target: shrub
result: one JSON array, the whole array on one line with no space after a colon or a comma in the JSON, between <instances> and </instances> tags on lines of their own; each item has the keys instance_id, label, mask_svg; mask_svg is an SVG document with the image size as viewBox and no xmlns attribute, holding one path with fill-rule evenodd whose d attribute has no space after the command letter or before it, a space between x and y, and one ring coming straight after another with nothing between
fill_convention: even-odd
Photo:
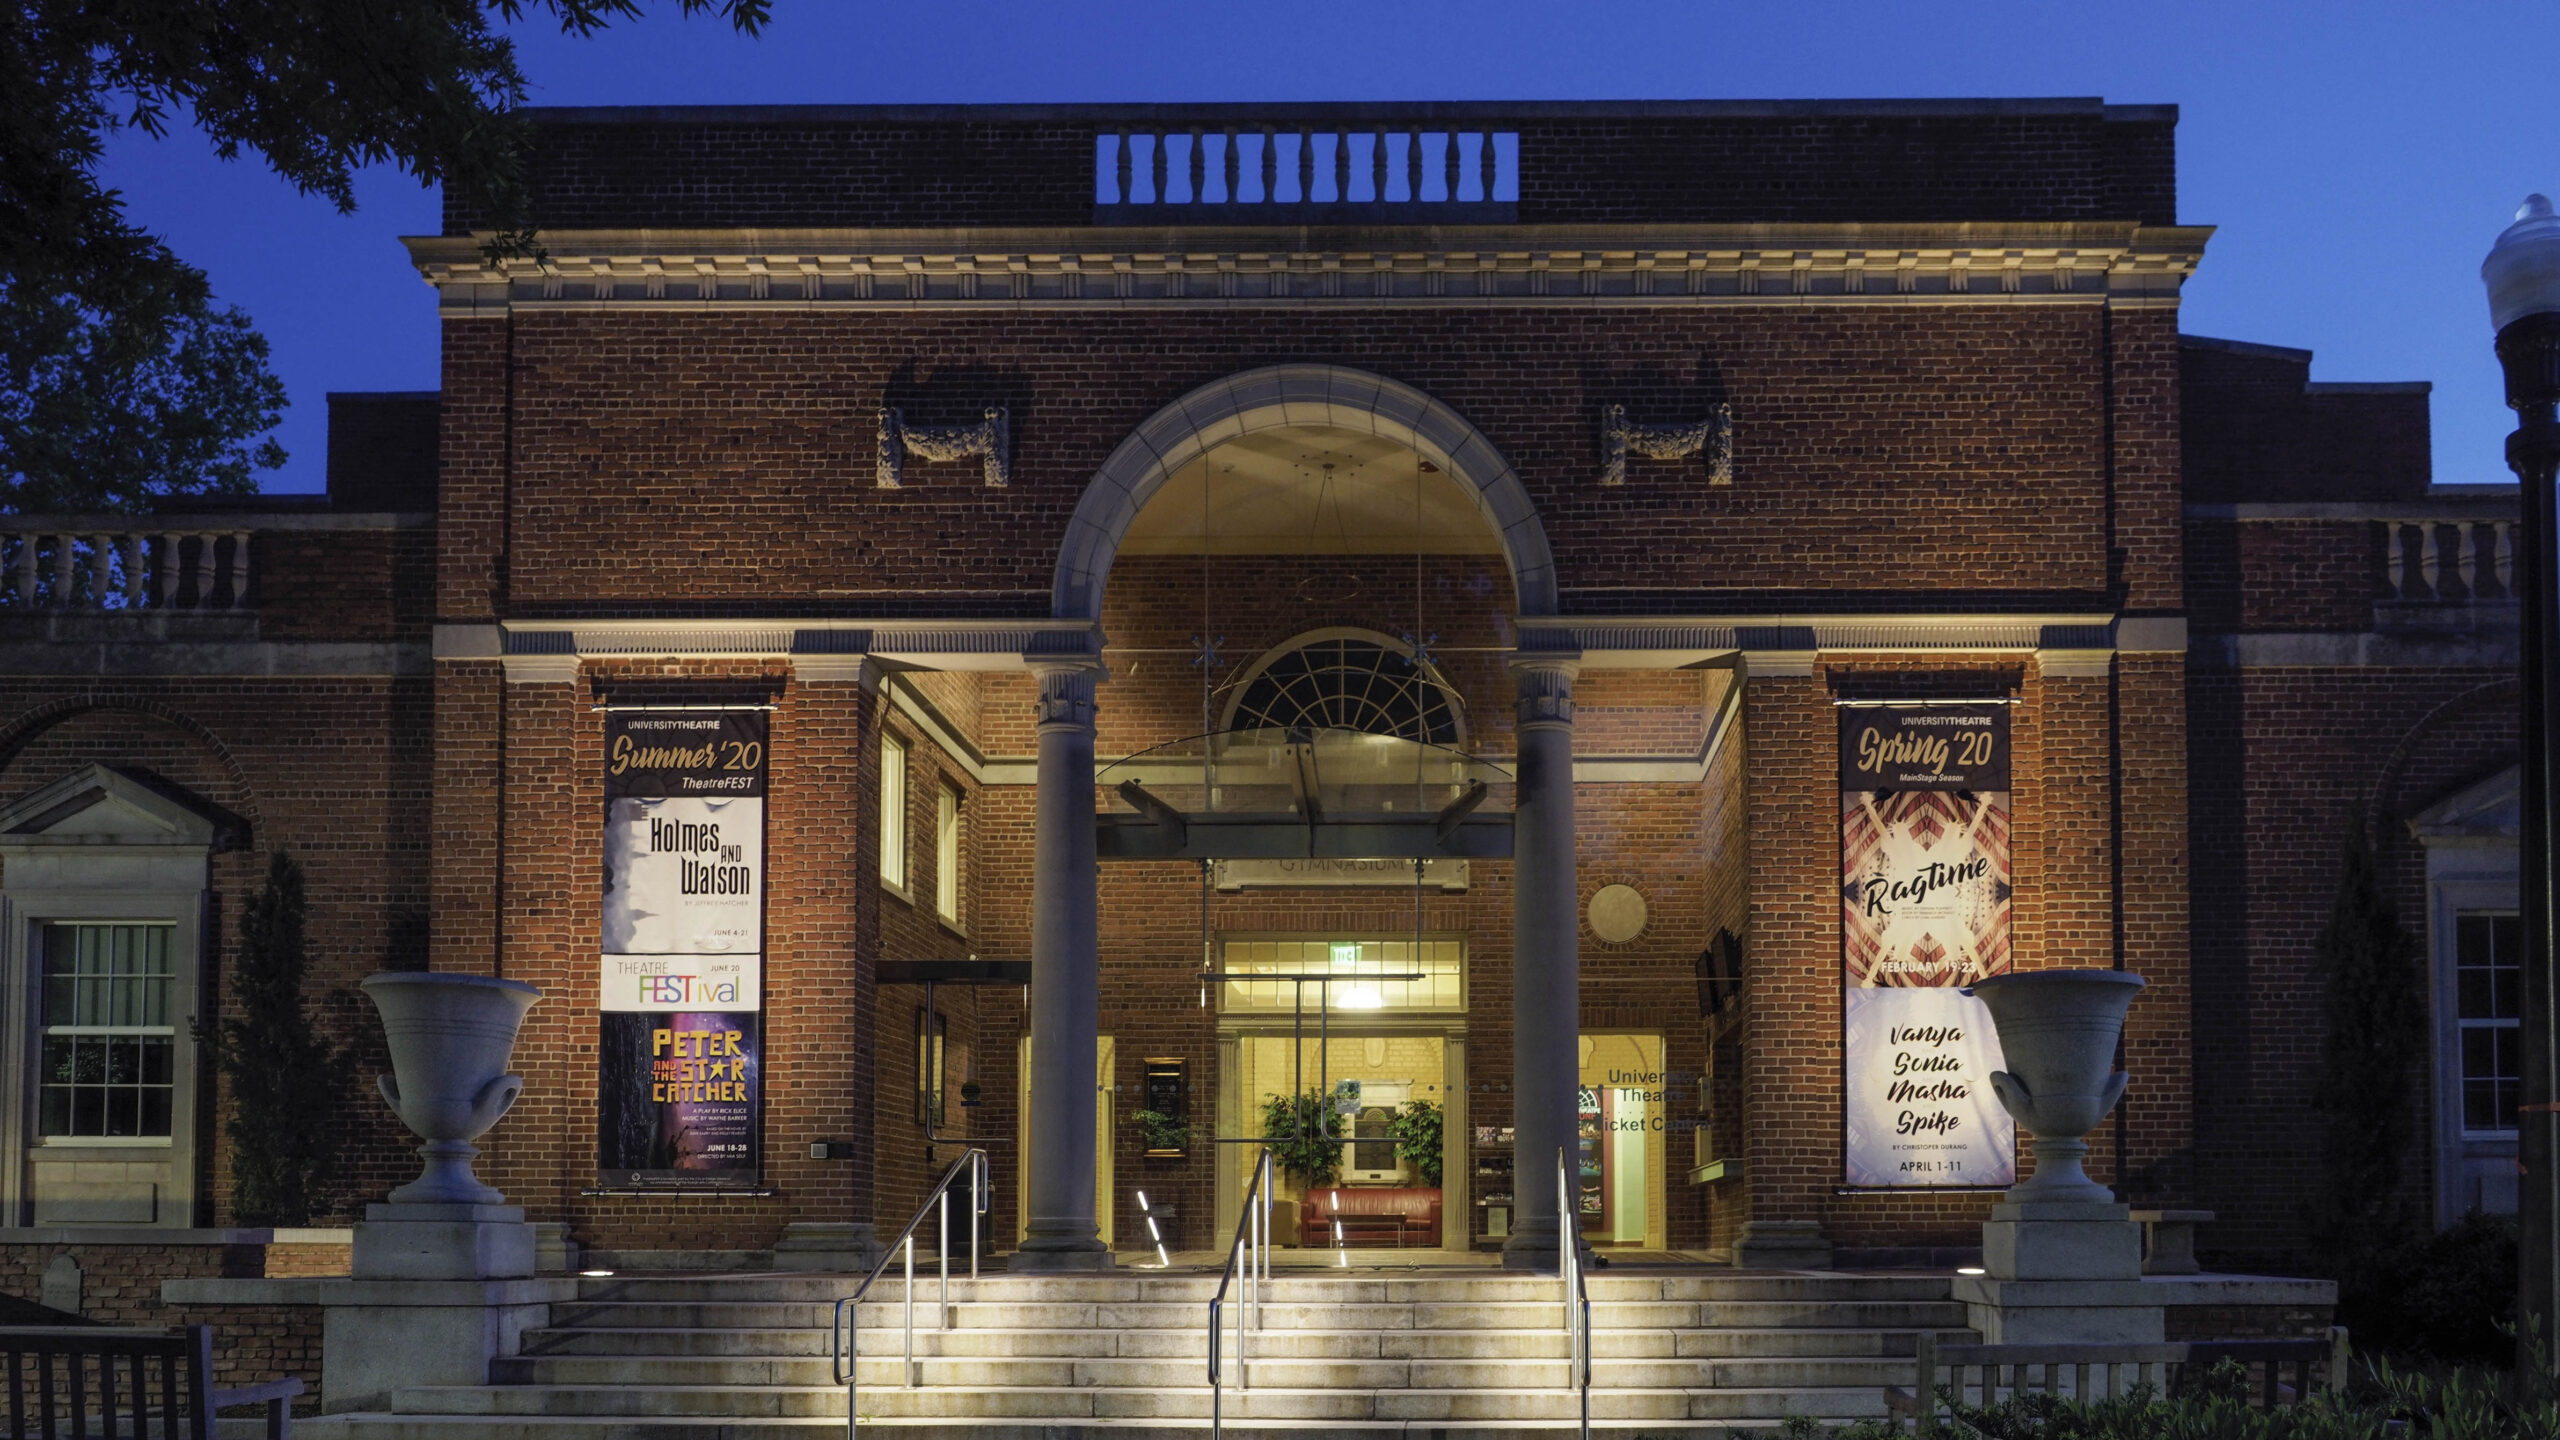
<instances>
[{"instance_id":1,"label":"shrub","mask_svg":"<svg viewBox=\"0 0 2560 1440\"><path fill-rule=\"evenodd\" d=\"M247 1225L302 1226L333 1207L342 1141L338 1107L354 1082L352 1056L317 1035L304 995L308 965L305 932L307 905L302 867L287 851L273 854L267 880L241 915L241 947L230 1013L203 1035L229 1091L233 1110L226 1129L233 1147L235 1221Z\"/></svg>"}]
</instances>

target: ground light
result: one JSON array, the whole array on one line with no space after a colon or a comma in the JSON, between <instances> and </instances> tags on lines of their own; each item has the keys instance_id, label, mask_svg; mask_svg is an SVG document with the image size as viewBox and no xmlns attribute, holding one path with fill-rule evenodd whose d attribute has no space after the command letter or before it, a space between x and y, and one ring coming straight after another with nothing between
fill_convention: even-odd
<instances>
[{"instance_id":1,"label":"ground light","mask_svg":"<svg viewBox=\"0 0 2560 1440\"><path fill-rule=\"evenodd\" d=\"M581 1276L587 1278L610 1278L616 1273L611 1269L589 1269L580 1271Z\"/></svg>"},{"instance_id":2,"label":"ground light","mask_svg":"<svg viewBox=\"0 0 2560 1440\"><path fill-rule=\"evenodd\" d=\"M1142 1189L1135 1194L1159 1258L1159 1268L1169 1268L1169 1257L1145 1193Z\"/></svg>"},{"instance_id":3,"label":"ground light","mask_svg":"<svg viewBox=\"0 0 2560 1440\"><path fill-rule=\"evenodd\" d=\"M1987 1271L1981 1266L1963 1266L1957 1268L1955 1273L1960 1276L1983 1276Z\"/></svg>"}]
</instances>

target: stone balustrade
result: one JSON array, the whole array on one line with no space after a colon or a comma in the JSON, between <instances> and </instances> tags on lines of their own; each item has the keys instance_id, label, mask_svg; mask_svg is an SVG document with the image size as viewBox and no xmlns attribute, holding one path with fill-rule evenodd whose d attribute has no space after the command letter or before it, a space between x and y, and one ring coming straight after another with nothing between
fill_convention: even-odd
<instances>
[{"instance_id":1,"label":"stone balustrade","mask_svg":"<svg viewBox=\"0 0 2560 1440\"><path fill-rule=\"evenodd\" d=\"M248 529L167 528L137 529L38 522L0 526L0 607L24 611L111 613L177 610L242 610L251 605L252 548Z\"/></svg>"},{"instance_id":2,"label":"stone balustrade","mask_svg":"<svg viewBox=\"0 0 2560 1440\"><path fill-rule=\"evenodd\" d=\"M2512 572L2516 526L2512 518L2491 519L2451 516L2384 519L2384 599L2421 602L2453 602L2513 599Z\"/></svg>"},{"instance_id":3,"label":"stone balustrade","mask_svg":"<svg viewBox=\"0 0 2560 1440\"><path fill-rule=\"evenodd\" d=\"M1320 213L1350 211L1406 215L1419 224L1507 219L1518 194L1518 133L1507 129L1464 129L1383 115L1366 119L1339 116L1296 123L1200 123L1181 129L1107 128L1097 136L1094 201L1100 223L1188 223L1225 216L1311 220Z\"/></svg>"}]
</instances>

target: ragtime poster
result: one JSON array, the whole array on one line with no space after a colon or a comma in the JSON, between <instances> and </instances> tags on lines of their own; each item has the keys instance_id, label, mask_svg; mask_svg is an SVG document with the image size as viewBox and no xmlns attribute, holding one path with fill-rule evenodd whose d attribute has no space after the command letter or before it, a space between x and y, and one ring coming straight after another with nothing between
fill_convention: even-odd
<instances>
[{"instance_id":1,"label":"ragtime poster","mask_svg":"<svg viewBox=\"0 0 2560 1440\"><path fill-rule=\"evenodd\" d=\"M607 716L599 1067L599 1182L604 1189L751 1189L760 1181L761 1029L767 718L762 711L617 711Z\"/></svg>"},{"instance_id":2,"label":"ragtime poster","mask_svg":"<svg viewBox=\"0 0 2560 1440\"><path fill-rule=\"evenodd\" d=\"M1845 1184L1865 1189L2006 1186L2015 1180L2014 1124L1991 1092L1988 1077L2002 1059L1986 1007L1958 988L2008 970L2011 962L2010 709L1997 703L1917 706L1843 706L1839 712L1845 1025Z\"/></svg>"}]
</instances>

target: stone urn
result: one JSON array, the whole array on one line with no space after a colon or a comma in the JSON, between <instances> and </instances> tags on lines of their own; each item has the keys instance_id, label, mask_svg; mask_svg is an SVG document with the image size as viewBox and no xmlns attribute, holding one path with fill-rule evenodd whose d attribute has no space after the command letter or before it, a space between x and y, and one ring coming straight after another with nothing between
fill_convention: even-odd
<instances>
[{"instance_id":1,"label":"stone urn","mask_svg":"<svg viewBox=\"0 0 2560 1440\"><path fill-rule=\"evenodd\" d=\"M2010 1202L2113 1202L2114 1195L2085 1174L2086 1135L2112 1111L2124 1093L2128 1076L2113 1067L2127 1008L2147 982L2140 976L2112 970L2054 970L2006 974L1976 983L1965 991L1981 1000L1991 1014L2007 1069L1991 1073L1990 1082L2003 1107L2034 1137L2035 1170L2030 1179L2006 1192Z\"/></svg>"},{"instance_id":2,"label":"stone urn","mask_svg":"<svg viewBox=\"0 0 2560 1440\"><path fill-rule=\"evenodd\" d=\"M541 996L532 984L490 977L436 972L385 972L368 977L361 985L377 1007L387 1036L393 1071L378 1077L378 1088L396 1115L424 1141L419 1150L426 1161L422 1176L391 1193L393 1203L488 1205L502 1204L505 1197L473 1176L470 1164L479 1152L471 1142L490 1129L510 1108L523 1089L523 1077L508 1072L512 1049L524 1016Z\"/></svg>"}]
</instances>

